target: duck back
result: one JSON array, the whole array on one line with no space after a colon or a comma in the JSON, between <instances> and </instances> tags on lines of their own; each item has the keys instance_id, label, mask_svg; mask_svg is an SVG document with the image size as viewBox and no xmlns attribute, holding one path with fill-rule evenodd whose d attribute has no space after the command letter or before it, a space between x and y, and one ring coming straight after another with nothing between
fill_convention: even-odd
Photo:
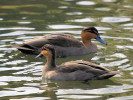
<instances>
[{"instance_id":1,"label":"duck back","mask_svg":"<svg viewBox=\"0 0 133 100\"><path fill-rule=\"evenodd\" d=\"M46 44L50 44L55 46L64 48L64 47L68 48L66 47L83 47L83 44L77 39L70 35L66 34L50 34L52 35L48 35L43 37L33 39L29 41L27 41L20 45L15 45L14 47L21 51L21 52L29 54L39 54L41 50L41 47Z\"/></svg>"}]
</instances>

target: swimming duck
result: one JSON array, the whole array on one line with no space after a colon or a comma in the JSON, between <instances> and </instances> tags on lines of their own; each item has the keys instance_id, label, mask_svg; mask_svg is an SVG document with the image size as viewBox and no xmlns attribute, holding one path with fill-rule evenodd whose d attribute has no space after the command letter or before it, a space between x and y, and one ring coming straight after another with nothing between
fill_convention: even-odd
<instances>
[{"instance_id":1,"label":"swimming duck","mask_svg":"<svg viewBox=\"0 0 133 100\"><path fill-rule=\"evenodd\" d=\"M55 80L72 81L82 81L95 80L106 79L111 77L119 73L120 72L115 71L111 71L108 69L96 64L90 63L92 62L84 61L72 61L66 62L58 66L56 66L55 61L56 58L55 57L56 53L53 45L52 45L47 44L43 46L42 49L41 53L35 58L37 58L42 56L46 56L47 60L46 64L45 65L42 70L42 75L43 79L50 80Z\"/></svg>"},{"instance_id":2,"label":"swimming duck","mask_svg":"<svg viewBox=\"0 0 133 100\"><path fill-rule=\"evenodd\" d=\"M94 27L87 27L83 29L81 33L81 38L82 42L81 42L77 39L70 35L66 34L53 34L38 38L33 39L29 41L22 43L24 44L18 45L13 46L22 52L28 54L39 54L41 51L41 47L45 44L49 44L54 45L54 47L56 51L56 56L59 57L72 56L76 56L85 54L93 52L96 52L97 51L97 47L93 42L92 44L91 39L95 38L95 39L104 44L107 45L107 43L103 40L101 39L97 29Z\"/></svg>"}]
</instances>

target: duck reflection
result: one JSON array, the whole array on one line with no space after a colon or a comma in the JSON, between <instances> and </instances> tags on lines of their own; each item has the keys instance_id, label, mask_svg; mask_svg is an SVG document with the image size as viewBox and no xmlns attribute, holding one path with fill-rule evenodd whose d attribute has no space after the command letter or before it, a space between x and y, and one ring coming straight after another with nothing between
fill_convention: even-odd
<instances>
[{"instance_id":1,"label":"duck reflection","mask_svg":"<svg viewBox=\"0 0 133 100\"><path fill-rule=\"evenodd\" d=\"M44 80L43 78L42 83L46 83L45 84L47 83L47 87L45 86L43 87L42 85L41 89L45 90L45 94L46 93L48 97L50 97L51 100L56 100L61 96L59 95L63 95L61 97L65 96L64 95L64 94L71 95L75 95L75 92L73 91L82 90L85 92L85 93L82 93L82 95L83 97L83 94L86 94L87 89L88 90L92 90L92 92L94 88L94 90L97 89L107 88L108 86L112 86L121 85L121 84L112 80L107 79L105 80L97 80L89 81L89 84L85 84L80 81L62 81L48 80ZM97 95L93 95L92 98L96 98L98 97ZM64 92L63 94L63 91L66 91L67 89L70 93L71 90L71 93L67 94L69 92ZM80 94L80 92L78 92L78 95L76 94L78 97ZM89 94L88 92L87 94ZM91 93L90 95L92 95ZM61 91L61 94L60 93Z\"/></svg>"},{"instance_id":2,"label":"duck reflection","mask_svg":"<svg viewBox=\"0 0 133 100\"><path fill-rule=\"evenodd\" d=\"M89 81L89 84L84 83L80 81L60 81L50 80L46 80L43 78L42 77L42 82L45 83L47 83L48 87L52 89L93 89L102 88L106 88L106 86L111 85L120 85L122 84L113 81L109 79L103 80L97 80Z\"/></svg>"}]
</instances>

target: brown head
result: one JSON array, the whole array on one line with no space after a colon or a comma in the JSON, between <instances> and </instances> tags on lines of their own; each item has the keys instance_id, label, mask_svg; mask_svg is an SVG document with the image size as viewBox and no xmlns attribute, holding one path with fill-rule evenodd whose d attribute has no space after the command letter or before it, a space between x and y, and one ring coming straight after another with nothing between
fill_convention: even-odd
<instances>
[{"instance_id":1,"label":"brown head","mask_svg":"<svg viewBox=\"0 0 133 100\"><path fill-rule=\"evenodd\" d=\"M53 57L55 60L55 50L53 46L49 44L45 44L42 48L42 51L41 52L36 58L43 56L49 57Z\"/></svg>"},{"instance_id":2,"label":"brown head","mask_svg":"<svg viewBox=\"0 0 133 100\"><path fill-rule=\"evenodd\" d=\"M35 57L38 58L44 56L46 56L47 60L47 63L46 63L48 67L56 67L55 60L55 50L53 46L49 44L45 44L42 48L42 49L41 53L37 56Z\"/></svg>"},{"instance_id":3,"label":"brown head","mask_svg":"<svg viewBox=\"0 0 133 100\"><path fill-rule=\"evenodd\" d=\"M107 43L103 40L101 39L97 29L94 27L87 27L83 29L81 33L81 38L84 44L91 43L91 39L95 38L95 39L104 44L107 45Z\"/></svg>"}]
</instances>

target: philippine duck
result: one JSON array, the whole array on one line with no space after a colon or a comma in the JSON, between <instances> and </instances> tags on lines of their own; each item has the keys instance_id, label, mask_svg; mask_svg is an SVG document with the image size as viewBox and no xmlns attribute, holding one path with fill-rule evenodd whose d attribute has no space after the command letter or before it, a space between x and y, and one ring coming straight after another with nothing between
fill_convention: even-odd
<instances>
[{"instance_id":1,"label":"philippine duck","mask_svg":"<svg viewBox=\"0 0 133 100\"><path fill-rule=\"evenodd\" d=\"M52 45L47 44L43 46L42 49L41 53L37 56L35 57L37 58L42 56L46 56L47 61L46 63L42 69L42 75L43 79L50 80L54 80L71 81L81 81L96 80L107 79L119 73L118 71L111 71L108 69L99 65L86 61L72 61L66 62L58 66L57 66L55 62L56 56L55 58L56 53L53 45Z\"/></svg>"},{"instance_id":2,"label":"philippine duck","mask_svg":"<svg viewBox=\"0 0 133 100\"><path fill-rule=\"evenodd\" d=\"M93 39L93 38L106 45L108 44L103 40L101 39L97 29L94 27L87 27L83 29L81 33L81 38L82 42L81 42L77 39L71 35L65 34L58 34L54 33L56 34L52 34L42 37L33 39L23 43L24 44L18 45L13 46L22 52L28 54L39 54L41 51L41 47L46 44L50 44L53 45L56 51L56 56L58 57L73 56L77 56L93 52L96 52L97 51L97 47L93 42L92 44L91 39Z\"/></svg>"}]
</instances>

